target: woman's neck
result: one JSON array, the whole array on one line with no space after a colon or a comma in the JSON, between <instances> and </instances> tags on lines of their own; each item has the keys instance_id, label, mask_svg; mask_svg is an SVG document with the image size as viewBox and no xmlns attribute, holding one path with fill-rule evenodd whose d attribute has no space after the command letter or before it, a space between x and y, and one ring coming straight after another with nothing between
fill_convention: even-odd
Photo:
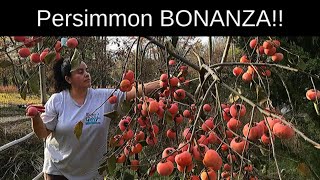
<instances>
[{"instance_id":1,"label":"woman's neck","mask_svg":"<svg viewBox=\"0 0 320 180\"><path fill-rule=\"evenodd\" d=\"M84 104L85 99L88 91L88 88L84 89L79 89L71 88L70 90L70 94L73 99L80 105Z\"/></svg>"}]
</instances>

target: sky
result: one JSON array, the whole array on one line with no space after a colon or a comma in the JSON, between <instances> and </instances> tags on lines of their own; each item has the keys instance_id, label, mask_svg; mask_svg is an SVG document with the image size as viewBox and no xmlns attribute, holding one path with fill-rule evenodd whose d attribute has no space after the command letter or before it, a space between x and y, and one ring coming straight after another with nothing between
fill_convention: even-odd
<instances>
[{"instance_id":1,"label":"sky","mask_svg":"<svg viewBox=\"0 0 320 180\"><path fill-rule=\"evenodd\" d=\"M200 39L203 44L206 44L208 41L208 36L199 36L195 38L197 39L195 40ZM115 50L119 47L115 44L108 44L107 49L114 50ZM128 38L128 36L124 36L122 37L111 37L111 39L114 38L120 38L118 39L124 38Z\"/></svg>"}]
</instances>

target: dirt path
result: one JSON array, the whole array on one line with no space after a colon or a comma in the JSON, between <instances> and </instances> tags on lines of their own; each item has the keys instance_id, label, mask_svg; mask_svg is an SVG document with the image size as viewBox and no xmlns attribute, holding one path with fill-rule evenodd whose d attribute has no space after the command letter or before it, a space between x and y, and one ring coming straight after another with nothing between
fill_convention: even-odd
<instances>
[{"instance_id":1,"label":"dirt path","mask_svg":"<svg viewBox=\"0 0 320 180\"><path fill-rule=\"evenodd\" d=\"M10 123L11 124L17 123L21 123L29 120L30 118L26 116L12 116L10 117L0 117L0 123L1 125Z\"/></svg>"}]
</instances>

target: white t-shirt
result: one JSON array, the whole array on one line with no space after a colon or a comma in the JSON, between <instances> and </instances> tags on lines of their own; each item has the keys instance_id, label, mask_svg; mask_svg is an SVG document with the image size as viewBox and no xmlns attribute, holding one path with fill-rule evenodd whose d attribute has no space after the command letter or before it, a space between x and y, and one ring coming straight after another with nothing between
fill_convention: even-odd
<instances>
[{"instance_id":1,"label":"white t-shirt","mask_svg":"<svg viewBox=\"0 0 320 180\"><path fill-rule=\"evenodd\" d=\"M125 93L118 90L113 94L117 96L117 104L111 104L107 101L104 105L97 110L90 116L88 116L106 100L114 90L112 89L95 89L89 88L87 94L85 101L83 105L79 105L71 98L69 90L65 90L59 93L56 93L51 96L45 105L45 112L41 114L42 119L48 129L54 131L46 139L44 154L44 165L43 170L45 173L64 176L70 180L82 180L103 179L98 172L98 168L100 164L104 153L106 153L106 145L110 120L110 118L104 117L104 113L119 109L119 104L126 99ZM86 118L83 122L83 127L82 134L79 140L76 137L74 133L74 127L80 120Z\"/></svg>"}]
</instances>

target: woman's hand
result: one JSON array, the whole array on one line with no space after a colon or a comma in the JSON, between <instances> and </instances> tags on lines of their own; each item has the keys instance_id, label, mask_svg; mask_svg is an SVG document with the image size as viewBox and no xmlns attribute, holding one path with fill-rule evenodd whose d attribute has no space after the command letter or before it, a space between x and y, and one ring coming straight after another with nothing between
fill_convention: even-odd
<instances>
[{"instance_id":1,"label":"woman's hand","mask_svg":"<svg viewBox=\"0 0 320 180\"><path fill-rule=\"evenodd\" d=\"M28 116L32 118L33 118L39 114L39 112L45 112L45 107L41 105L29 105L26 109L26 116Z\"/></svg>"}]
</instances>

